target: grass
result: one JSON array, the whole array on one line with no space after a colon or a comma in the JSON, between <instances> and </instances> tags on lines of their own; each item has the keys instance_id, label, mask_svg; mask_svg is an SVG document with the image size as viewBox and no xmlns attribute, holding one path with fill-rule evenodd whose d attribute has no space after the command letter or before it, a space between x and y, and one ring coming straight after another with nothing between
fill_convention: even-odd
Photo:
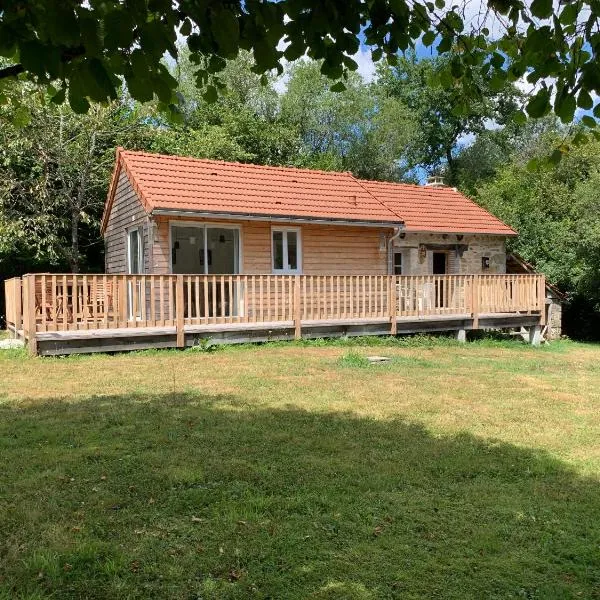
<instances>
[{"instance_id":1,"label":"grass","mask_svg":"<svg viewBox=\"0 0 600 600\"><path fill-rule=\"evenodd\" d=\"M437 338L281 344L220 349L213 352L171 351L31 360L23 351L0 352L0 599L156 599L305 598L331 599L428 598L600 598L600 366L600 346L561 342L538 350L523 344L486 339L462 346ZM367 366L366 355L389 355L391 362Z\"/></svg>"}]
</instances>

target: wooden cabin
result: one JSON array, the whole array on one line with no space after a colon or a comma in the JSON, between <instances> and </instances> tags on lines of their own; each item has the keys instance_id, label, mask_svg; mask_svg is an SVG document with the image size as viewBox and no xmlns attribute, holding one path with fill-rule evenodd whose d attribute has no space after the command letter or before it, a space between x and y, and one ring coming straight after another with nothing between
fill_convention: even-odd
<instances>
[{"instance_id":1,"label":"wooden cabin","mask_svg":"<svg viewBox=\"0 0 600 600\"><path fill-rule=\"evenodd\" d=\"M249 274L360 275L497 274L506 272L506 237L517 235L511 228L454 189L443 186L421 186L360 180L351 174L223 162L119 150L102 223L106 249L106 273L201 274Z\"/></svg>"},{"instance_id":2,"label":"wooden cabin","mask_svg":"<svg viewBox=\"0 0 600 600\"><path fill-rule=\"evenodd\" d=\"M11 328L30 341L31 348L47 354L69 352L194 345L201 339L229 342L337 335L383 334L453 330L463 339L466 330L487 327L529 327L536 343L544 313L543 275L506 275L506 239L517 232L455 190L441 185L412 185L359 180L353 174L224 162L118 150L102 223L107 267L103 275L35 274L7 284Z\"/></svg>"}]
</instances>

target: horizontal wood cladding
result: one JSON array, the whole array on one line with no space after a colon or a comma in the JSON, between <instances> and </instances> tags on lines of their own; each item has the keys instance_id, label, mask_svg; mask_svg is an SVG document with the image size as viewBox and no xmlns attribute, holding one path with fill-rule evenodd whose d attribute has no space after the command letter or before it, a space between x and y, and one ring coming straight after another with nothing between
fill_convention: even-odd
<instances>
[{"instance_id":1,"label":"horizontal wood cladding","mask_svg":"<svg viewBox=\"0 0 600 600\"><path fill-rule=\"evenodd\" d=\"M296 227L301 230L302 272L309 275L337 274L342 275L363 274L380 275L387 274L387 253L379 250L380 234L390 234L392 230L388 228L378 228L304 224L300 225L279 223L275 224L265 221L214 221L206 219L171 219L157 216L152 273L169 273L170 269L169 224L179 220L186 223L196 223L239 225L242 253L241 272L245 274L268 274L272 272L271 243L271 229L279 227Z\"/></svg>"},{"instance_id":2,"label":"horizontal wood cladding","mask_svg":"<svg viewBox=\"0 0 600 600\"><path fill-rule=\"evenodd\" d=\"M145 272L149 272L151 268L150 255L150 234L147 216L145 211L125 172L121 171L115 192L114 200L104 236L105 242L105 268L107 274L119 274L127 272L127 231L136 226L142 228L144 239L144 262Z\"/></svg>"}]
</instances>

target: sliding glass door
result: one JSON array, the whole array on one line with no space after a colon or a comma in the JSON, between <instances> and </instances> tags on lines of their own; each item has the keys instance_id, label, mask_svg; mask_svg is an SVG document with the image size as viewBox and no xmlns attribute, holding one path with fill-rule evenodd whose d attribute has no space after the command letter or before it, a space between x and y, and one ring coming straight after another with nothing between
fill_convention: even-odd
<instances>
[{"instance_id":1,"label":"sliding glass door","mask_svg":"<svg viewBox=\"0 0 600 600\"><path fill-rule=\"evenodd\" d=\"M238 227L184 224L180 225L171 224L171 262L173 274L196 275L225 275L238 274L240 270L240 232ZM243 292L235 281L230 290L228 286L219 285L210 278L206 286L192 286L190 293L185 292L184 296L187 304L189 298L191 304L186 312L192 318L201 318L207 316L238 316Z\"/></svg>"}]
</instances>

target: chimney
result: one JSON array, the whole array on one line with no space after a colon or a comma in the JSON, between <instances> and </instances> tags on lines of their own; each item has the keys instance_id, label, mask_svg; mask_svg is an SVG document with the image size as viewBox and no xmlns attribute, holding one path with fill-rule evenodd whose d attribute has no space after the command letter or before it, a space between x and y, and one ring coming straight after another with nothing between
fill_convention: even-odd
<instances>
[{"instance_id":1,"label":"chimney","mask_svg":"<svg viewBox=\"0 0 600 600\"><path fill-rule=\"evenodd\" d=\"M427 183L424 185L427 187L446 187L445 185L443 176L439 175L432 175L427 178Z\"/></svg>"}]
</instances>

